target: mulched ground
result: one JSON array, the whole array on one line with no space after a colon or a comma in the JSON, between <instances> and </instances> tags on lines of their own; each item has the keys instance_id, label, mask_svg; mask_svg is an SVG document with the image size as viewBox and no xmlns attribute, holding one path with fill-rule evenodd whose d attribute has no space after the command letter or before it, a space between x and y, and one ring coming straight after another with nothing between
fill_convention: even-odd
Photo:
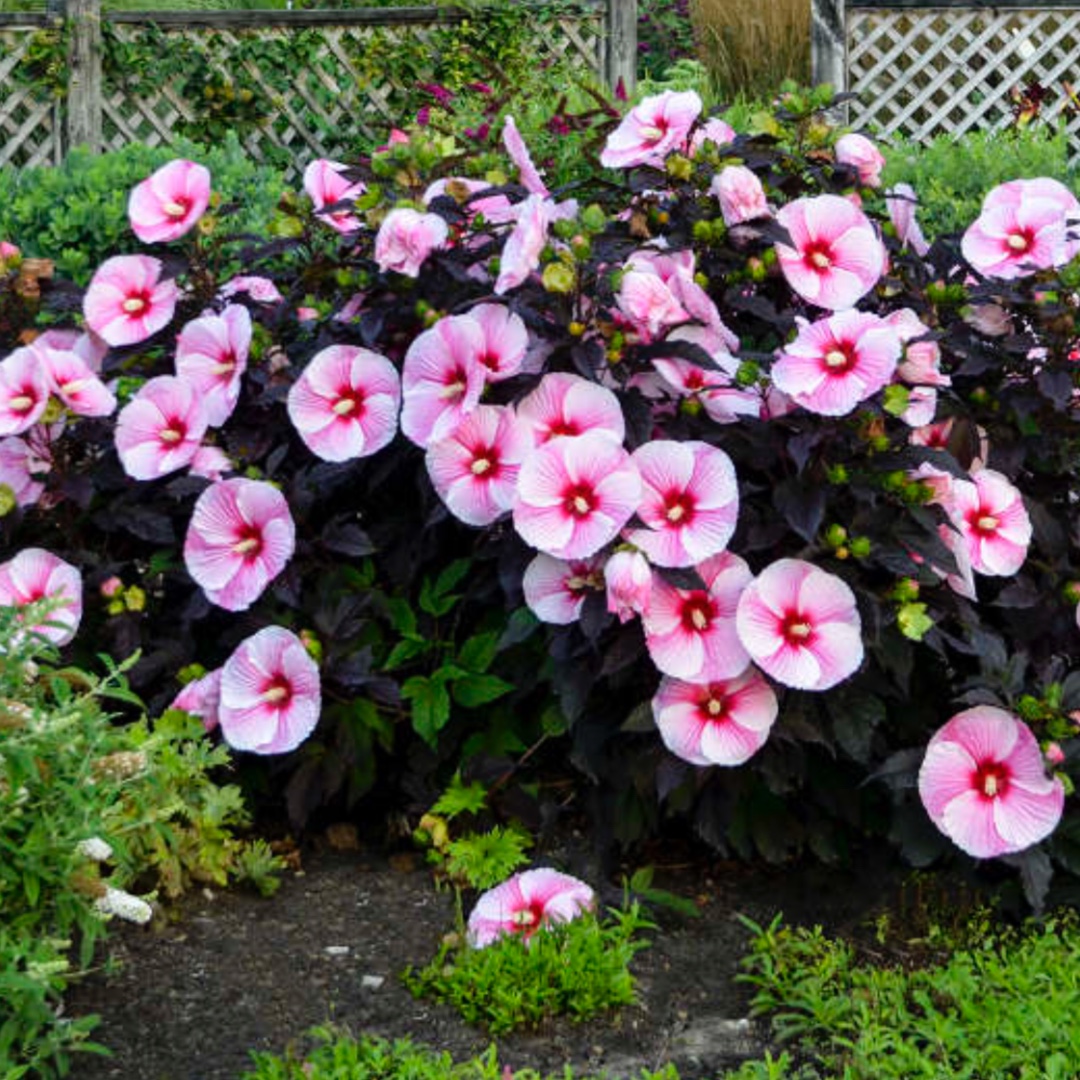
<instances>
[{"instance_id":1,"label":"mulched ground","mask_svg":"<svg viewBox=\"0 0 1080 1080\"><path fill-rule=\"evenodd\" d=\"M68 995L69 1014L97 1013L103 1018L95 1037L113 1050L112 1058L77 1058L73 1080L238 1080L250 1063L250 1049L282 1051L313 1026L331 1021L350 1029L394 1038L408 1036L463 1058L484 1050L492 1040L463 1023L450 1008L414 999L400 983L402 969L427 962L452 922L451 895L435 890L429 870L412 857L326 850L306 856L302 873L287 872L280 893L268 900L240 892L197 892L167 917L144 929L115 923L105 952L120 964L117 973L95 975ZM854 927L883 902L897 880L895 872L866 870L857 878L825 868L750 870L738 864L698 862L658 877L657 884L696 898L703 916L693 921L662 912L654 944L635 959L641 1005L610 1019L499 1040L500 1059L514 1068L604 1070L617 1078L673 1060L686 1078L710 1075L763 1051L761 1031L746 1020L748 992L733 980L748 937L736 913L764 922L782 909L789 922L822 923L831 928Z\"/></svg>"}]
</instances>

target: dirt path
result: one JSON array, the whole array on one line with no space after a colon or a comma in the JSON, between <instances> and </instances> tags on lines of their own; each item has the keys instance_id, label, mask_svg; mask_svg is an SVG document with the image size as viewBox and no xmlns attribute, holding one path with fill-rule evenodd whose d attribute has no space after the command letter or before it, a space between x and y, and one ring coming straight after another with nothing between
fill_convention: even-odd
<instances>
[{"instance_id":1,"label":"dirt path","mask_svg":"<svg viewBox=\"0 0 1080 1080\"><path fill-rule=\"evenodd\" d=\"M398 979L405 966L425 964L453 919L450 895L436 891L426 869L396 870L384 860L361 853L326 853L310 859L302 874L288 873L280 892L270 901L242 893L196 893L167 925L143 929L116 924L106 949L122 965L117 975L98 975L68 995L71 1015L96 1012L103 1018L95 1036L115 1052L112 1058L77 1060L72 1080L235 1080L250 1063L249 1049L281 1051L315 1025L335 1020L355 1032L413 1038L463 1058L485 1049L491 1040L463 1023L451 1009L412 998ZM642 1004L614 1019L500 1040L500 1059L513 1067L607 1069L614 1077L675 1060L686 1078L711 1074L761 1052L760 1036L745 1022L747 993L733 979L748 936L734 916L737 911L761 921L786 908L789 920L840 925L866 914L882 891L871 872L856 882L822 868L799 872L748 871L733 863L697 868L692 880L679 883L702 903L702 918L693 921L664 915L655 943L635 960Z\"/></svg>"}]
</instances>

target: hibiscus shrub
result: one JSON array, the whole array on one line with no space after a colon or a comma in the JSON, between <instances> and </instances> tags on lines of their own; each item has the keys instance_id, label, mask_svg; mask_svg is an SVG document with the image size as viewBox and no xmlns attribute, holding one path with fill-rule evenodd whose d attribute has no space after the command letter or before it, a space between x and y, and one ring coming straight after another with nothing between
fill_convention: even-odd
<instances>
[{"instance_id":1,"label":"hibiscus shrub","mask_svg":"<svg viewBox=\"0 0 1080 1080\"><path fill-rule=\"evenodd\" d=\"M476 174L456 144L411 127L357 168L315 161L304 176L311 207L247 250L245 276L224 280L215 235L194 228L210 182L198 165L177 160L137 186L128 203L136 236L164 246L162 257L116 255L99 266L84 295L55 286L45 308L90 332L50 330L0 362L1 478L20 507L0 524L6 547L41 546L88 572L87 640L122 655L143 648L132 679L164 705L176 670L195 676L178 701L240 749L273 754L297 820L338 791L357 798L379 777L429 799L439 762L515 754L568 727L571 759L589 778L600 837L630 841L676 814L721 851L783 859L806 849L837 859L853 835L889 836L920 864L949 849L1019 860L1031 897L1045 889L1051 859L1077 867L1073 819L1061 823L1080 688L1075 671L1078 517L1069 482L1075 467L1077 199L1051 178L999 185L964 234L923 239L910 187L881 192L882 155L863 135L836 133L822 119L828 88L783 96L770 135L743 135L703 113L696 93L664 91L609 121L598 180L553 193L511 119L499 132L518 179ZM10 574L13 603L29 595Z\"/></svg>"}]
</instances>

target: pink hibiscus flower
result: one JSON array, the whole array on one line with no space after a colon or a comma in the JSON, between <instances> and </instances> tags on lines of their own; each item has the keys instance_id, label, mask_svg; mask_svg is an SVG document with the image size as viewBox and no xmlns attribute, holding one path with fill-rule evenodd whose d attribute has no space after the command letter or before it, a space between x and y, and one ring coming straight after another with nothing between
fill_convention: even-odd
<instances>
[{"instance_id":1,"label":"pink hibiscus flower","mask_svg":"<svg viewBox=\"0 0 1080 1080\"><path fill-rule=\"evenodd\" d=\"M712 117L696 128L691 136L690 147L690 155L695 155L706 143L721 147L732 143L736 137L736 132L727 122L718 117Z\"/></svg>"},{"instance_id":2,"label":"pink hibiscus flower","mask_svg":"<svg viewBox=\"0 0 1080 1080\"><path fill-rule=\"evenodd\" d=\"M38 356L46 374L50 391L75 415L98 417L111 415L117 407L117 400L111 391L105 386L83 358L73 351L50 348L36 340L31 348Z\"/></svg>"},{"instance_id":3,"label":"pink hibiscus flower","mask_svg":"<svg viewBox=\"0 0 1080 1080\"><path fill-rule=\"evenodd\" d=\"M972 481L954 480L950 488L945 507L951 521L963 539L973 568L978 573L990 576L1010 576L1016 573L1025 560L1032 535L1032 525L1018 490L1001 473L985 468L972 474Z\"/></svg>"},{"instance_id":4,"label":"pink hibiscus flower","mask_svg":"<svg viewBox=\"0 0 1080 1080\"><path fill-rule=\"evenodd\" d=\"M909 246L919 256L925 255L929 249L929 245L925 239L916 219L917 196L910 184L898 183L885 194L886 207L891 221L902 248Z\"/></svg>"},{"instance_id":5,"label":"pink hibiscus flower","mask_svg":"<svg viewBox=\"0 0 1080 1080\"><path fill-rule=\"evenodd\" d=\"M477 405L485 384L486 369L481 361L486 352L484 333L477 321L466 315L444 317L415 338L405 355L402 372L402 395L401 428L408 439L423 447L449 436Z\"/></svg>"},{"instance_id":6,"label":"pink hibiscus flower","mask_svg":"<svg viewBox=\"0 0 1080 1080\"><path fill-rule=\"evenodd\" d=\"M192 385L185 380L174 376L160 376L147 381L134 397L119 413L114 434L115 442L125 472L134 479L151 480L190 465L207 430L207 419L203 399Z\"/></svg>"},{"instance_id":7,"label":"pink hibiscus flower","mask_svg":"<svg viewBox=\"0 0 1080 1080\"><path fill-rule=\"evenodd\" d=\"M609 436L615 443L621 443L625 435L625 421L618 401L613 392L575 374L556 372L545 374L537 385L516 407L519 421L531 432L535 444L539 447L555 437L599 433Z\"/></svg>"},{"instance_id":8,"label":"pink hibiscus flower","mask_svg":"<svg viewBox=\"0 0 1080 1080\"><path fill-rule=\"evenodd\" d=\"M376 236L374 258L382 271L394 271L413 278L417 277L422 265L432 252L447 247L448 227L443 218L433 213L422 213L414 209L406 207L391 210L384 219Z\"/></svg>"},{"instance_id":9,"label":"pink hibiscus flower","mask_svg":"<svg viewBox=\"0 0 1080 1080\"><path fill-rule=\"evenodd\" d=\"M242 375L246 369L252 334L251 317L244 305L229 304L217 315L209 314L188 322L178 334L175 358L177 375L189 381L204 400L209 427L218 427L225 423L234 410L239 397Z\"/></svg>"},{"instance_id":10,"label":"pink hibiscus flower","mask_svg":"<svg viewBox=\"0 0 1080 1080\"><path fill-rule=\"evenodd\" d=\"M173 317L178 297L178 290L174 280L160 281L162 263L155 258L139 255L124 256L120 255L106 260L95 272L83 300L83 310L88 327L113 347L137 344L147 339L167 325Z\"/></svg>"},{"instance_id":11,"label":"pink hibiscus flower","mask_svg":"<svg viewBox=\"0 0 1080 1080\"><path fill-rule=\"evenodd\" d=\"M50 389L46 370L39 355L30 347L18 348L0 362L0 436L18 435L30 429L42 416L48 403Z\"/></svg>"},{"instance_id":12,"label":"pink hibiscus flower","mask_svg":"<svg viewBox=\"0 0 1080 1080\"><path fill-rule=\"evenodd\" d=\"M736 634L735 615L740 597L753 577L743 558L728 552L724 552L703 562L697 569L707 589L679 589L655 576L648 615L643 619L647 648L654 663L661 672L675 678L698 682L732 678L744 671L751 659Z\"/></svg>"},{"instance_id":13,"label":"pink hibiscus flower","mask_svg":"<svg viewBox=\"0 0 1080 1080\"><path fill-rule=\"evenodd\" d=\"M645 553L651 562L661 567L685 567L697 564L725 549L734 531L738 514L739 496L734 467L726 452L700 441L654 440L638 448L632 456L643 480L643 494L637 513L647 528L628 530L628 539Z\"/></svg>"},{"instance_id":14,"label":"pink hibiscus flower","mask_svg":"<svg viewBox=\"0 0 1080 1080\"><path fill-rule=\"evenodd\" d=\"M132 189L128 204L128 215L133 232L144 243L172 241L186 234L206 211L211 193L211 175L206 167L184 159L176 159L164 165Z\"/></svg>"},{"instance_id":15,"label":"pink hibiscus flower","mask_svg":"<svg viewBox=\"0 0 1080 1080\"><path fill-rule=\"evenodd\" d=\"M608 611L616 615L623 624L635 615L647 615L649 611L653 576L648 561L640 551L620 550L612 554L604 565L604 577Z\"/></svg>"},{"instance_id":16,"label":"pink hibiscus flower","mask_svg":"<svg viewBox=\"0 0 1080 1080\"><path fill-rule=\"evenodd\" d=\"M826 194L794 200L778 211L777 220L790 234L794 247L779 243L776 248L781 269L790 287L802 298L820 307L835 311L850 307L874 288L884 269L886 252L873 226L862 211L840 196Z\"/></svg>"},{"instance_id":17,"label":"pink hibiscus flower","mask_svg":"<svg viewBox=\"0 0 1080 1080\"><path fill-rule=\"evenodd\" d=\"M527 940L540 929L551 924L570 921L595 908L596 900L594 892L588 885L573 877L548 868L538 868L514 875L505 882L481 895L469 917L467 930L469 943L473 948L484 948L504 936L519 935Z\"/></svg>"},{"instance_id":18,"label":"pink hibiscus flower","mask_svg":"<svg viewBox=\"0 0 1080 1080\"><path fill-rule=\"evenodd\" d=\"M556 625L567 625L577 621L588 592L602 590L605 585L600 559L596 557L569 561L555 558L540 552L529 564L523 576L523 592L527 606L540 621Z\"/></svg>"},{"instance_id":19,"label":"pink hibiscus flower","mask_svg":"<svg viewBox=\"0 0 1080 1080\"><path fill-rule=\"evenodd\" d=\"M506 115L502 135L503 144L513 163L518 169L521 184L531 193L547 198L550 194L533 162L530 154L512 116Z\"/></svg>"},{"instance_id":20,"label":"pink hibiscus flower","mask_svg":"<svg viewBox=\"0 0 1080 1080\"><path fill-rule=\"evenodd\" d=\"M1061 182L1047 178L1014 180L997 186L985 198L979 217L965 232L961 246L964 259L983 276L1009 280L1069 262L1080 249L1080 240L1068 236L1080 222L1080 202Z\"/></svg>"},{"instance_id":21,"label":"pink hibiscus flower","mask_svg":"<svg viewBox=\"0 0 1080 1080\"><path fill-rule=\"evenodd\" d=\"M799 689L820 691L828 689L852 675L861 665L864 654L860 620L853 592L843 580L803 560L781 559L766 567L746 589L739 601L736 617L737 636L755 663L781 684Z\"/></svg>"},{"instance_id":22,"label":"pink hibiscus flower","mask_svg":"<svg viewBox=\"0 0 1080 1080\"><path fill-rule=\"evenodd\" d=\"M212 481L221 480L226 472L230 471L234 467L231 459L219 447L211 445L201 445L193 457L189 466L189 474Z\"/></svg>"},{"instance_id":23,"label":"pink hibiscus flower","mask_svg":"<svg viewBox=\"0 0 1080 1080\"><path fill-rule=\"evenodd\" d=\"M318 722L321 706L321 688L318 668L297 636L284 628L271 625L243 641L225 663L221 674L219 716L223 738L233 748L263 754L283 753L294 749L306 740Z\"/></svg>"},{"instance_id":24,"label":"pink hibiscus flower","mask_svg":"<svg viewBox=\"0 0 1080 1080\"><path fill-rule=\"evenodd\" d=\"M849 133L840 137L835 144L835 154L837 162L855 167L862 184L872 187L880 187L881 173L885 166L885 159L874 143L864 136L857 133Z\"/></svg>"},{"instance_id":25,"label":"pink hibiscus flower","mask_svg":"<svg viewBox=\"0 0 1080 1080\"><path fill-rule=\"evenodd\" d=\"M73 639L81 620L83 605L82 577L78 569L48 551L38 548L28 548L19 552L16 556L0 565L0 607L22 608L29 604L48 599L56 603L56 607L43 622L28 628L31 633L41 636L60 647Z\"/></svg>"},{"instance_id":26,"label":"pink hibiscus flower","mask_svg":"<svg viewBox=\"0 0 1080 1080\"><path fill-rule=\"evenodd\" d=\"M5 486L9 488L18 506L25 507L33 505L39 500L45 486L34 477L40 471L37 460L29 444L22 438L11 436L0 440L0 486Z\"/></svg>"},{"instance_id":27,"label":"pink hibiscus flower","mask_svg":"<svg viewBox=\"0 0 1080 1080\"><path fill-rule=\"evenodd\" d=\"M466 417L449 438L429 444L426 456L426 466L436 492L456 518L470 525L483 526L493 522L511 509L521 462L532 449L532 441L516 422L513 413L508 407L481 405Z\"/></svg>"},{"instance_id":28,"label":"pink hibiscus flower","mask_svg":"<svg viewBox=\"0 0 1080 1080\"><path fill-rule=\"evenodd\" d=\"M498 382L511 377L521 370L529 345L529 336L524 321L502 304L480 304L469 310L468 315L478 323L484 335L484 350L479 359L485 368L487 382Z\"/></svg>"},{"instance_id":29,"label":"pink hibiscus flower","mask_svg":"<svg viewBox=\"0 0 1080 1080\"><path fill-rule=\"evenodd\" d=\"M396 434L401 398L400 377L392 362L378 353L352 345L332 345L317 353L291 388L287 400L287 410L292 423L309 449L323 460L338 462L372 455L390 443Z\"/></svg>"},{"instance_id":30,"label":"pink hibiscus flower","mask_svg":"<svg viewBox=\"0 0 1080 1080\"><path fill-rule=\"evenodd\" d=\"M695 91L680 92L665 90L661 94L647 97L629 111L616 130L609 135L599 161L607 168L629 168L644 165L662 168L666 157L671 151L684 148L691 129L702 110L702 100Z\"/></svg>"},{"instance_id":31,"label":"pink hibiscus flower","mask_svg":"<svg viewBox=\"0 0 1080 1080\"><path fill-rule=\"evenodd\" d=\"M719 200L722 217L726 225L730 227L753 220L771 216L765 193L760 180L754 172L745 166L731 165L723 168L714 178L708 192Z\"/></svg>"},{"instance_id":32,"label":"pink hibiscus flower","mask_svg":"<svg viewBox=\"0 0 1080 1080\"><path fill-rule=\"evenodd\" d=\"M317 159L308 165L302 178L305 191L311 199L318 217L340 233L345 234L355 231L361 227L361 221L347 209L338 209L321 213L324 207L353 201L366 192L366 185L361 182L350 182L343 174L348 168L345 164L324 159Z\"/></svg>"},{"instance_id":33,"label":"pink hibiscus flower","mask_svg":"<svg viewBox=\"0 0 1080 1080\"><path fill-rule=\"evenodd\" d=\"M513 518L516 530L529 545L557 557L573 559L591 555L615 538L637 508L641 497L641 478L633 462L622 446L603 434L594 432L572 438L562 437L547 442L526 458L520 469Z\"/></svg>"},{"instance_id":34,"label":"pink hibiscus flower","mask_svg":"<svg viewBox=\"0 0 1080 1080\"><path fill-rule=\"evenodd\" d=\"M894 375L901 352L901 344L894 329L879 316L849 309L809 324L804 321L795 340L786 345L771 370L773 384L805 409L820 415L841 416L852 412L858 405L888 384Z\"/></svg>"},{"instance_id":35,"label":"pink hibiscus flower","mask_svg":"<svg viewBox=\"0 0 1080 1080\"><path fill-rule=\"evenodd\" d=\"M565 214L550 200L533 193L514 209L514 225L504 245L500 258L499 274L493 290L499 296L520 285L539 267L541 254L548 241L548 231L552 223Z\"/></svg>"},{"instance_id":36,"label":"pink hibiscus flower","mask_svg":"<svg viewBox=\"0 0 1080 1080\"><path fill-rule=\"evenodd\" d=\"M218 294L223 299L228 299L240 293L245 293L254 301L264 304L273 304L282 302L284 298L272 280L263 276L253 275L241 275L232 278L221 287Z\"/></svg>"},{"instance_id":37,"label":"pink hibiscus flower","mask_svg":"<svg viewBox=\"0 0 1080 1080\"><path fill-rule=\"evenodd\" d=\"M1003 709L985 705L969 708L953 716L931 739L919 773L919 795L934 824L960 848L975 858L990 858L1024 850L1052 834L1063 813L1064 789L1060 778L1047 776L1040 745L1027 725Z\"/></svg>"},{"instance_id":38,"label":"pink hibiscus flower","mask_svg":"<svg viewBox=\"0 0 1080 1080\"><path fill-rule=\"evenodd\" d=\"M743 416L758 418L761 413L762 403L760 394L754 390L743 389L733 384L732 375L726 368L729 362L733 370L739 363L725 351L717 338L704 328L686 327L673 332L666 340L688 340L704 346L723 370L706 369L683 359L653 359L652 364L665 386L674 390L681 397L692 397L700 402L709 418L720 424L736 423Z\"/></svg>"},{"instance_id":39,"label":"pink hibiscus flower","mask_svg":"<svg viewBox=\"0 0 1080 1080\"><path fill-rule=\"evenodd\" d=\"M218 668L184 686L167 708L181 710L200 719L207 733L214 730L219 726L219 715L222 669Z\"/></svg>"},{"instance_id":40,"label":"pink hibiscus flower","mask_svg":"<svg viewBox=\"0 0 1080 1080\"><path fill-rule=\"evenodd\" d=\"M185 538L184 559L189 573L211 602L229 611L246 611L288 563L295 549L295 527L285 497L269 483L242 478L219 481L205 489L196 502Z\"/></svg>"},{"instance_id":41,"label":"pink hibiscus flower","mask_svg":"<svg viewBox=\"0 0 1080 1080\"><path fill-rule=\"evenodd\" d=\"M937 342L930 337L930 328L922 322L912 310L904 308L889 314L885 320L895 331L903 347L902 358L896 369L896 378L912 386L951 386L951 378L940 371L941 351Z\"/></svg>"},{"instance_id":42,"label":"pink hibiscus flower","mask_svg":"<svg viewBox=\"0 0 1080 1080\"><path fill-rule=\"evenodd\" d=\"M696 683L664 677L652 702L653 714L664 743L673 754L694 765L738 766L744 763L764 745L778 713L778 703L774 691L754 668L749 666L735 678Z\"/></svg>"}]
</instances>

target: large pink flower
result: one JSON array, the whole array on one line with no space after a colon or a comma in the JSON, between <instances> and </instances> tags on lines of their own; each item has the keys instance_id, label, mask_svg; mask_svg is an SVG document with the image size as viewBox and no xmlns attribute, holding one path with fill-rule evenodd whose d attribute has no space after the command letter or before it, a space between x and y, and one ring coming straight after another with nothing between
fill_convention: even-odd
<instances>
[{"instance_id":1,"label":"large pink flower","mask_svg":"<svg viewBox=\"0 0 1080 1080\"><path fill-rule=\"evenodd\" d=\"M714 177L708 192L718 199L724 223L729 227L753 220L772 216L761 181L753 171L743 165L730 165L725 167Z\"/></svg>"},{"instance_id":2,"label":"large pink flower","mask_svg":"<svg viewBox=\"0 0 1080 1080\"><path fill-rule=\"evenodd\" d=\"M629 168L642 165L663 167L665 158L671 151L684 148L691 128L702 111L702 100L696 92L664 90L661 94L647 97L629 111L616 130L609 135L600 159L602 165L611 168Z\"/></svg>"},{"instance_id":3,"label":"large pink flower","mask_svg":"<svg viewBox=\"0 0 1080 1080\"><path fill-rule=\"evenodd\" d=\"M986 196L979 218L966 230L961 247L965 259L984 276L1002 279L1012 279L1069 262L1080 248L1080 240L1068 237L1080 222L1080 202L1061 182L1047 178L1015 180L997 186Z\"/></svg>"},{"instance_id":4,"label":"large pink flower","mask_svg":"<svg viewBox=\"0 0 1080 1080\"><path fill-rule=\"evenodd\" d=\"M778 244L776 248L781 269L790 287L804 299L820 307L835 311L851 307L874 287L883 272L885 261L885 250L873 226L862 211L840 196L827 194L794 200L778 211L777 220L791 235L793 246Z\"/></svg>"},{"instance_id":5,"label":"large pink flower","mask_svg":"<svg viewBox=\"0 0 1080 1080\"><path fill-rule=\"evenodd\" d=\"M476 321L484 335L484 349L479 361L485 366L487 382L498 382L511 377L520 371L529 347L529 336L524 321L502 304L480 304L469 310L468 315Z\"/></svg>"},{"instance_id":6,"label":"large pink flower","mask_svg":"<svg viewBox=\"0 0 1080 1080\"><path fill-rule=\"evenodd\" d=\"M47 376L50 390L75 415L98 417L111 415L115 411L117 404L116 398L95 373L83 357L73 351L48 347L36 339L31 348L38 356Z\"/></svg>"},{"instance_id":7,"label":"large pink flower","mask_svg":"<svg viewBox=\"0 0 1080 1080\"><path fill-rule=\"evenodd\" d=\"M567 625L577 621L589 592L605 589L605 582L600 557L566 561L539 552L529 564L523 576L522 587L527 606L540 621L557 625Z\"/></svg>"},{"instance_id":8,"label":"large pink flower","mask_svg":"<svg viewBox=\"0 0 1080 1080\"><path fill-rule=\"evenodd\" d=\"M174 280L160 281L162 263L155 258L139 255L126 256L120 255L106 260L95 272L83 300L83 309L87 325L111 346L126 346L142 342L166 326L173 317L179 291Z\"/></svg>"},{"instance_id":9,"label":"large pink flower","mask_svg":"<svg viewBox=\"0 0 1080 1080\"><path fill-rule=\"evenodd\" d=\"M493 522L512 508L520 463L532 449L532 441L519 425L509 407L481 405L463 421L449 438L429 444L426 456L427 470L438 495L457 518L470 525L483 526Z\"/></svg>"},{"instance_id":10,"label":"large pink flower","mask_svg":"<svg viewBox=\"0 0 1080 1080\"><path fill-rule=\"evenodd\" d=\"M48 403L50 389L46 370L39 355L31 348L25 347L15 350L0 363L0 436L17 435L29 430L41 417Z\"/></svg>"},{"instance_id":11,"label":"large pink flower","mask_svg":"<svg viewBox=\"0 0 1080 1080\"><path fill-rule=\"evenodd\" d=\"M703 562L697 569L707 589L681 589L667 583L655 574L648 615L643 618L647 647L653 662L660 671L672 677L697 682L733 678L747 667L750 657L736 634L735 615L740 598L753 576L742 558L730 552L724 552Z\"/></svg>"},{"instance_id":12,"label":"large pink flower","mask_svg":"<svg viewBox=\"0 0 1080 1080\"><path fill-rule=\"evenodd\" d=\"M514 226L506 240L500 258L499 274L493 290L499 296L520 285L539 267L541 254L548 241L548 230L559 215L554 202L539 195L533 193L514 209Z\"/></svg>"},{"instance_id":13,"label":"large pink flower","mask_svg":"<svg viewBox=\"0 0 1080 1080\"><path fill-rule=\"evenodd\" d=\"M284 628L272 626L263 629L240 644L223 666L220 688L219 720L224 740L234 748L262 754L284 753L296 748L310 735L318 722L321 706L321 686L318 668L297 636Z\"/></svg>"},{"instance_id":14,"label":"large pink flower","mask_svg":"<svg viewBox=\"0 0 1080 1080\"><path fill-rule=\"evenodd\" d=\"M58 646L70 642L77 631L82 615L83 600L81 575L77 568L44 549L30 548L21 551L13 558L0 565L0 607L21 607L49 598L58 604L43 623L28 628L32 633L42 636Z\"/></svg>"},{"instance_id":15,"label":"large pink flower","mask_svg":"<svg viewBox=\"0 0 1080 1080\"><path fill-rule=\"evenodd\" d=\"M724 451L700 441L655 440L638 448L632 456L643 480L643 496L637 512L647 528L629 530L628 539L643 551L654 564L666 567L685 567L694 565L724 550L734 531L738 514L739 498L734 466Z\"/></svg>"},{"instance_id":16,"label":"large pink flower","mask_svg":"<svg viewBox=\"0 0 1080 1080\"><path fill-rule=\"evenodd\" d=\"M778 703L774 691L753 667L749 667L735 678L696 683L668 678L663 679L652 703L654 717L664 743L675 755L695 765L737 766L743 764L764 745L778 713Z\"/></svg>"},{"instance_id":17,"label":"large pink flower","mask_svg":"<svg viewBox=\"0 0 1080 1080\"><path fill-rule=\"evenodd\" d=\"M787 345L770 371L774 385L808 411L827 416L841 416L852 412L858 405L888 384L894 375L901 352L901 344L895 330L883 319L872 314L848 309L810 324L803 323L795 340Z\"/></svg>"},{"instance_id":18,"label":"large pink flower","mask_svg":"<svg viewBox=\"0 0 1080 1080\"><path fill-rule=\"evenodd\" d=\"M396 433L401 397L400 378L392 362L378 353L352 345L333 345L322 350L314 356L288 393L287 406L290 419L307 446L323 460L339 462L372 455L390 443Z\"/></svg>"},{"instance_id":19,"label":"large pink flower","mask_svg":"<svg viewBox=\"0 0 1080 1080\"><path fill-rule=\"evenodd\" d=\"M350 210L343 208L322 212L324 207L353 201L366 192L366 185L361 182L351 182L342 174L348 167L344 164L324 159L316 159L306 167L303 177L304 190L312 200L318 217L340 233L347 234L360 228L361 222Z\"/></svg>"},{"instance_id":20,"label":"large pink flower","mask_svg":"<svg viewBox=\"0 0 1080 1080\"><path fill-rule=\"evenodd\" d=\"M1025 560L1032 535L1032 525L1018 490L1001 473L985 468L972 474L971 481L953 480L945 505L950 520L963 538L973 569L978 573L991 576L1010 576L1016 573Z\"/></svg>"},{"instance_id":21,"label":"large pink flower","mask_svg":"<svg viewBox=\"0 0 1080 1080\"><path fill-rule=\"evenodd\" d=\"M523 539L534 547L557 557L572 559L591 555L615 538L637 508L641 497L641 478L633 462L621 445L602 433L595 432L575 437L560 437L547 442L524 460L518 476L517 500L513 509L514 526Z\"/></svg>"},{"instance_id":22,"label":"large pink flower","mask_svg":"<svg viewBox=\"0 0 1080 1080\"><path fill-rule=\"evenodd\" d=\"M421 266L431 253L446 246L448 235L448 226L443 218L433 213L423 213L411 208L405 207L391 210L382 223L376 236L374 257L382 271L391 270L413 278L418 277Z\"/></svg>"},{"instance_id":23,"label":"large pink flower","mask_svg":"<svg viewBox=\"0 0 1080 1080\"><path fill-rule=\"evenodd\" d=\"M1055 828L1063 813L1064 789L1060 779L1047 776L1040 746L1028 726L1004 709L986 705L970 708L953 716L931 739L919 774L919 795L934 824L965 852L976 858L990 858L1023 850L1045 839Z\"/></svg>"},{"instance_id":24,"label":"large pink flower","mask_svg":"<svg viewBox=\"0 0 1080 1080\"><path fill-rule=\"evenodd\" d=\"M423 447L449 436L477 405L485 384L486 369L481 360L486 351L484 334L479 324L467 315L444 317L414 340L405 354L402 372L402 397L401 428L408 439Z\"/></svg>"},{"instance_id":25,"label":"large pink flower","mask_svg":"<svg viewBox=\"0 0 1080 1080\"><path fill-rule=\"evenodd\" d=\"M211 175L206 167L184 159L176 159L161 167L132 190L128 204L128 215L133 232L142 242L151 243L175 240L188 232L203 214L208 206L211 190Z\"/></svg>"},{"instance_id":26,"label":"large pink flower","mask_svg":"<svg viewBox=\"0 0 1080 1080\"><path fill-rule=\"evenodd\" d=\"M860 620L853 592L843 580L803 560L781 559L766 567L746 589L739 602L736 618L738 637L754 662L779 682L792 688L820 691L828 689L852 675L861 665L864 653Z\"/></svg>"},{"instance_id":27,"label":"large pink flower","mask_svg":"<svg viewBox=\"0 0 1080 1080\"><path fill-rule=\"evenodd\" d=\"M190 465L207 430L207 418L203 399L189 382L174 376L159 376L148 381L118 415L114 436L120 459L127 474L135 479L150 480Z\"/></svg>"},{"instance_id":28,"label":"large pink flower","mask_svg":"<svg viewBox=\"0 0 1080 1080\"><path fill-rule=\"evenodd\" d=\"M625 421L618 401L613 392L580 376L568 373L554 372L545 374L539 383L517 406L518 419L531 433L535 443L539 446L558 436L577 436L592 432L605 434L619 444L625 436Z\"/></svg>"},{"instance_id":29,"label":"large pink flower","mask_svg":"<svg viewBox=\"0 0 1080 1080\"><path fill-rule=\"evenodd\" d=\"M475 948L486 947L501 937L519 935L527 939L543 927L572 920L595 908L596 900L593 890L580 880L548 868L539 868L514 875L505 882L481 895L468 919L468 941Z\"/></svg>"},{"instance_id":30,"label":"large pink flower","mask_svg":"<svg viewBox=\"0 0 1080 1080\"><path fill-rule=\"evenodd\" d=\"M169 705L170 709L182 710L200 719L206 731L214 731L219 725L219 712L222 669L218 668L184 686Z\"/></svg>"},{"instance_id":31,"label":"large pink flower","mask_svg":"<svg viewBox=\"0 0 1080 1080\"><path fill-rule=\"evenodd\" d=\"M177 374L190 382L204 399L209 427L220 427L233 412L239 397L242 376L246 368L252 335L250 312L243 305L229 304L218 315L208 314L187 323L178 334L175 359Z\"/></svg>"},{"instance_id":32,"label":"large pink flower","mask_svg":"<svg viewBox=\"0 0 1080 1080\"><path fill-rule=\"evenodd\" d=\"M258 599L271 580L284 569L295 549L295 527L285 497L269 483L242 478L216 482L204 490L195 505L184 544L184 560L191 577L201 586L211 602L230 611L244 611Z\"/></svg>"}]
</instances>

